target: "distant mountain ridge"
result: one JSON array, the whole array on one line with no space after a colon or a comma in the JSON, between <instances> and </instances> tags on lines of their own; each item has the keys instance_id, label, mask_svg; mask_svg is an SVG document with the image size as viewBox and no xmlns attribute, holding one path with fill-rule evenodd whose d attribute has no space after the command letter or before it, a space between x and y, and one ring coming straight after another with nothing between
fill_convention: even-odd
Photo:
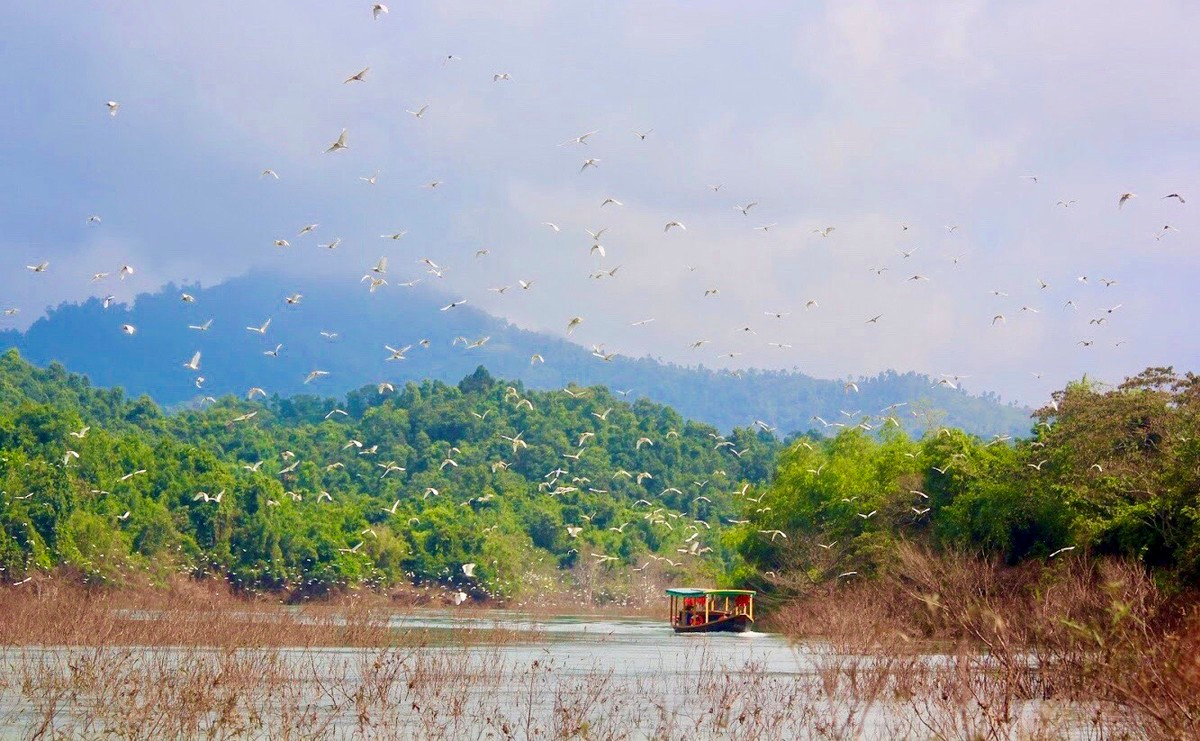
<instances>
[{"instance_id":1,"label":"distant mountain ridge","mask_svg":"<svg viewBox=\"0 0 1200 741\"><path fill-rule=\"evenodd\" d=\"M1028 433L1029 410L1001 403L992 393L976 396L935 383L923 374L890 372L857 381L858 393L847 393L842 381L818 379L793 371L748 370L740 373L677 365L650 358L617 357L605 363L580 346L557 337L525 330L468 305L442 313L445 297L424 288L382 290L368 296L364 290L311 281L294 289L304 295L300 305L286 305L283 291L269 289L270 278L252 274L206 288L168 285L156 293L139 295L132 306L114 305L106 310L98 299L56 307L24 331L0 331L0 348L16 347L24 358L41 366L57 360L101 386L120 386L132 394L147 394L163 405L186 403L207 395L244 395L254 386L285 397L296 393L339 394L368 383L437 380L453 383L482 365L498 377L520 379L531 388L554 389L573 383L632 390L630 397L644 397L673 407L683 415L727 430L762 420L784 434L823 428L817 416L832 424L854 423L893 404L902 404L895 416L911 431L923 430L932 420L982 435ZM384 343L393 338L426 338L428 347L415 343L404 360L388 361ZM202 355L198 372L182 367L198 349ZM461 339L490 338L483 346L469 349ZM307 385L304 379L315 369L329 373ZM260 326L269 318L272 322L263 335L245 327ZM907 412L918 409L937 412L920 419ZM121 333L123 323L137 327L132 337ZM207 331L187 329L213 319ZM533 354L545 355L546 363L530 364ZM181 300L182 291L194 296L194 303ZM277 357L267 354L281 344Z\"/></svg>"}]
</instances>

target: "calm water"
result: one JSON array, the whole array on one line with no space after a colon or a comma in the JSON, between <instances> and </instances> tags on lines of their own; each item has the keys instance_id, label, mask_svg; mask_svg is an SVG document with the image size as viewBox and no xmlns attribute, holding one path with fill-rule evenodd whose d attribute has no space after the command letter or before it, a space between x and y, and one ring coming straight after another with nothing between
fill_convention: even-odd
<instances>
[{"instance_id":1,"label":"calm water","mask_svg":"<svg viewBox=\"0 0 1200 741\"><path fill-rule=\"evenodd\" d=\"M477 616L464 617L451 611L431 611L398 616L391 621L393 626L431 630L448 629L498 629L528 634L538 640L496 647L500 654L514 662L551 658L566 671L611 670L617 676L670 673L674 674L697 670L701 659L708 665L739 670L749 664L769 673L788 674L812 670L812 663L804 658L814 647L797 648L779 635L760 632L676 635L662 619L579 616L553 616L542 618L519 612L493 611Z\"/></svg>"}]
</instances>

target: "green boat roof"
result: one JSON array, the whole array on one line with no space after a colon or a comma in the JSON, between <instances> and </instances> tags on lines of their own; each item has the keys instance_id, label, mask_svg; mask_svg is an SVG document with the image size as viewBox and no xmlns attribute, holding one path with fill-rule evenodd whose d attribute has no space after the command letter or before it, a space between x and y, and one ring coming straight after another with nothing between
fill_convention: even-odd
<instances>
[{"instance_id":1,"label":"green boat roof","mask_svg":"<svg viewBox=\"0 0 1200 741\"><path fill-rule=\"evenodd\" d=\"M683 597L695 597L708 595L717 596L741 596L748 595L752 596L755 594L754 590L722 589L680 588L668 588L665 592L669 595Z\"/></svg>"}]
</instances>

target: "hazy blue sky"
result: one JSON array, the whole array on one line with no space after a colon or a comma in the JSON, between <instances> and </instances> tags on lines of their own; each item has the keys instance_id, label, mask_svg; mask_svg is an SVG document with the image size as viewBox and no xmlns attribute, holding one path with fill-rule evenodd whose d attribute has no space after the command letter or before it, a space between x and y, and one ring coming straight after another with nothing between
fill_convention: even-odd
<instances>
[{"instance_id":1,"label":"hazy blue sky","mask_svg":"<svg viewBox=\"0 0 1200 741\"><path fill-rule=\"evenodd\" d=\"M0 202L0 307L22 309L0 325L24 327L52 303L111 293L123 299L176 279L212 283L257 269L279 275L262 289L283 294L297 274L355 282L382 256L390 256L389 285L419 277L523 326L564 334L572 316L584 317L571 339L624 353L719 366L793 367L824 378L873 373L885 368L965 375L967 387L1031 403L1085 372L1113 382L1149 364L1200 367L1192 326L1197 309L1198 108L1200 4L1186 1L824 2L398 2L377 22L367 2L209 2L199 3L9 3L0 49L5 189ZM590 254L588 230L603 228L606 257ZM423 273L422 256L446 267L442 280ZM346 127L349 149L322 153ZM594 129L589 146L557 144ZM620 265L615 277L595 280L588 273ZM123 263L137 270L127 281L114 279ZM369 65L365 83L341 82ZM1196 203L1161 199L1176 191ZM401 242L378 236L407 229ZM404 112L430 104L422 119ZM744 217L734 205L759 203ZM48 259L44 274L24 269ZM316 245L343 238L334 252ZM1117 197L1139 194L1120 210ZM674 219L688 229L662 231ZM375 187L358 179L379 172Z\"/></svg>"}]
</instances>

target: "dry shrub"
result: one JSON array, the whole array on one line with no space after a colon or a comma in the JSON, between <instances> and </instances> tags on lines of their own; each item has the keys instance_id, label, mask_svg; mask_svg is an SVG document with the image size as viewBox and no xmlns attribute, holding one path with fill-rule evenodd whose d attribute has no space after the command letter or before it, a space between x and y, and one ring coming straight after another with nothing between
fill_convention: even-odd
<instances>
[{"instance_id":1,"label":"dry shrub","mask_svg":"<svg viewBox=\"0 0 1200 741\"><path fill-rule=\"evenodd\" d=\"M894 568L872 581L845 580L812 588L774 615L770 625L792 636L824 639L839 650L872 653L882 658L936 652L942 656L911 665L911 693L908 702L920 733L947 738L1049 737L1087 731L1103 737L1200 738L1200 617L1193 596L1165 599L1138 563L1077 558L1011 567L961 554L934 554L913 545L902 545Z\"/></svg>"}]
</instances>

